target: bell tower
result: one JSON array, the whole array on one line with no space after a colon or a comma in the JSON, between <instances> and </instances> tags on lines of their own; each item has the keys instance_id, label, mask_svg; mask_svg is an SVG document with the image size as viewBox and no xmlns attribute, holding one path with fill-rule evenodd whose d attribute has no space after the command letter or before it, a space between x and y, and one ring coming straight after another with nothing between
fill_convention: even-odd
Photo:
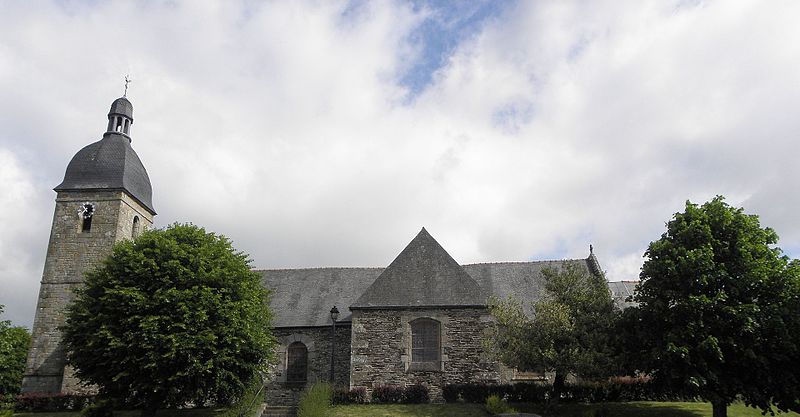
<instances>
[{"instance_id":1,"label":"bell tower","mask_svg":"<svg viewBox=\"0 0 800 417\"><path fill-rule=\"evenodd\" d=\"M81 390L80 384L66 364L66 358L58 328L64 324L65 309L74 297L72 290L83 284L83 273L93 267L109 254L115 242L135 237L153 224L152 188L146 170L131 145L130 133L133 122L133 106L124 95L112 103L108 116L107 128L101 139L79 150L68 164L63 181L54 189L57 193L53 220L32 332L32 345L28 357L22 385L22 392L73 392Z\"/></svg>"}]
</instances>

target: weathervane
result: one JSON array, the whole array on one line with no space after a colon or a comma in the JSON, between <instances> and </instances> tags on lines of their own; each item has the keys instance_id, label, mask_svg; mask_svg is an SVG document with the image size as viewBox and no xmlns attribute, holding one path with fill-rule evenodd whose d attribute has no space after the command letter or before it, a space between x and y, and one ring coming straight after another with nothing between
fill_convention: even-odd
<instances>
[{"instance_id":1,"label":"weathervane","mask_svg":"<svg viewBox=\"0 0 800 417\"><path fill-rule=\"evenodd\" d=\"M124 91L123 97L127 97L127 92L129 83L132 81L129 77L130 76L126 74L125 79L124 77L125 82Z\"/></svg>"}]
</instances>

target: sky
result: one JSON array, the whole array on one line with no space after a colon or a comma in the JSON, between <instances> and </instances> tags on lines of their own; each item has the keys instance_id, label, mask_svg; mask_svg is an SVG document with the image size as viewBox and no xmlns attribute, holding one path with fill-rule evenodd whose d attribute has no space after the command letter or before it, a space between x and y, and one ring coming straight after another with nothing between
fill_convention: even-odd
<instances>
[{"instance_id":1,"label":"sky","mask_svg":"<svg viewBox=\"0 0 800 417\"><path fill-rule=\"evenodd\" d=\"M134 107L132 144L148 171L153 186L156 227L188 221L229 237L260 268L388 265L423 226L461 263L587 258L590 244L610 281L637 279L647 245L660 237L673 214L683 210L687 200L701 204L719 194L777 231L784 254L800 258L800 195L797 191L800 120L800 2L794 1L424 1L22 1L0 0L0 233L0 304L6 305L2 319L31 327L55 204L53 187L60 183L69 160L79 149L101 138L111 102L122 94L125 74L133 79L127 94Z\"/></svg>"}]
</instances>

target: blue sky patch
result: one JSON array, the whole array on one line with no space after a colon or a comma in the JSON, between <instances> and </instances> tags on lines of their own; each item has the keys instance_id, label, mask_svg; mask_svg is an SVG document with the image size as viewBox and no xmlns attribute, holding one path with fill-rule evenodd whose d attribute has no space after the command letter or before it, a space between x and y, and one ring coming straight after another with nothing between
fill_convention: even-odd
<instances>
[{"instance_id":1,"label":"blue sky patch","mask_svg":"<svg viewBox=\"0 0 800 417\"><path fill-rule=\"evenodd\" d=\"M413 2L415 11L426 12L428 16L412 35L410 40L416 47L420 48L420 53L411 65L406 73L401 75L399 83L409 89L411 98L415 97L432 83L434 73L446 64L448 60L462 41L469 38L481 30L486 21L498 16L508 7L514 4L515 0L485 1L450 1L420 0Z\"/></svg>"}]
</instances>

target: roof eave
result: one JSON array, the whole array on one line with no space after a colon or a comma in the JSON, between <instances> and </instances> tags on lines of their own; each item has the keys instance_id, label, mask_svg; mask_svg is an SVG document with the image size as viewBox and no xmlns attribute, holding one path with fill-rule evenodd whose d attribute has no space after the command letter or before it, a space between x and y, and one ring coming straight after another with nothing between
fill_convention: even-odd
<instances>
[{"instance_id":1,"label":"roof eave","mask_svg":"<svg viewBox=\"0 0 800 417\"><path fill-rule=\"evenodd\" d=\"M146 203L142 201L125 188L123 187L104 188L94 187L82 188L66 187L62 187L62 183L55 187L53 190L57 192L68 191L91 192L95 192L120 191L125 193L134 200L140 205L148 211L153 216L157 215L156 211Z\"/></svg>"},{"instance_id":2,"label":"roof eave","mask_svg":"<svg viewBox=\"0 0 800 417\"><path fill-rule=\"evenodd\" d=\"M413 310L436 309L457 309L480 308L487 308L488 304L475 304L453 305L401 305L379 306L349 306L350 311L363 310Z\"/></svg>"}]
</instances>

